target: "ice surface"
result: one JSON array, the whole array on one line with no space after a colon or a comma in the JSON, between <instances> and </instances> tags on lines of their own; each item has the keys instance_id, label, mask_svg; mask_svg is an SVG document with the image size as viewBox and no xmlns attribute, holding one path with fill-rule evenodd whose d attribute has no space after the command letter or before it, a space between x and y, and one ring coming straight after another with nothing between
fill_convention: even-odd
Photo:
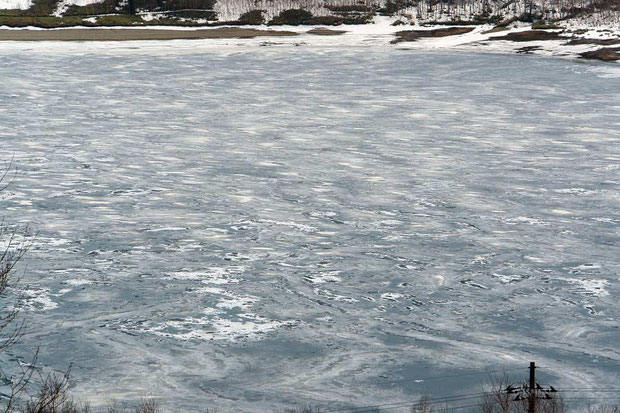
<instances>
[{"instance_id":1,"label":"ice surface","mask_svg":"<svg viewBox=\"0 0 620 413\"><path fill-rule=\"evenodd\" d=\"M620 85L606 66L532 57L367 48L242 48L176 53L174 47L190 43L129 43L98 54L71 44L64 53L6 53L0 66L0 155L19 169L2 202L6 222L30 226L37 234L23 264L24 304L32 331L14 351L25 357L41 343L41 363L60 369L72 363L77 392L97 405L113 399L136 399L155 390L178 411L203 411L207 406L223 412L267 411L295 402L337 407L410 400L423 391L435 396L478 390L485 375L435 382L422 378L501 368L524 368L531 359L539 362L542 380L561 387L613 387L619 373L618 328L620 137Z\"/></svg>"}]
</instances>

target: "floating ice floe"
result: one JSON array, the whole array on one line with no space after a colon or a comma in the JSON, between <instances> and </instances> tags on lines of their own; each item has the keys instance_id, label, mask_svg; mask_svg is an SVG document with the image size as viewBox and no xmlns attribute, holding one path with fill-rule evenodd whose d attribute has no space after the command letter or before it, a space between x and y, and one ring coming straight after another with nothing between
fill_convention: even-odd
<instances>
[{"instance_id":1,"label":"floating ice floe","mask_svg":"<svg viewBox=\"0 0 620 413\"><path fill-rule=\"evenodd\" d=\"M199 281L204 284L222 284L237 283L241 280L232 277L235 275L240 275L245 271L245 267L241 266L232 266L230 267L213 267L200 271L178 271L168 274L169 277L179 280L194 280Z\"/></svg>"},{"instance_id":2,"label":"floating ice floe","mask_svg":"<svg viewBox=\"0 0 620 413\"><path fill-rule=\"evenodd\" d=\"M504 274L492 273L493 277L497 278L501 283L505 284L509 284L521 281L527 278L526 276L520 275L516 275Z\"/></svg>"},{"instance_id":3,"label":"floating ice floe","mask_svg":"<svg viewBox=\"0 0 620 413\"><path fill-rule=\"evenodd\" d=\"M51 299L50 288L44 288L30 287L28 288L18 290L18 292L22 297L20 304L21 307L32 311L46 311L54 309L58 307L58 304Z\"/></svg>"},{"instance_id":4,"label":"floating ice floe","mask_svg":"<svg viewBox=\"0 0 620 413\"><path fill-rule=\"evenodd\" d=\"M598 264L594 263L585 263L576 266L570 267L567 269L572 273L591 273L596 272L602 267Z\"/></svg>"},{"instance_id":5,"label":"floating ice floe","mask_svg":"<svg viewBox=\"0 0 620 413\"><path fill-rule=\"evenodd\" d=\"M504 221L507 223L513 225L522 224L537 225L541 226L549 224L539 218L527 217L523 216L519 216L517 217L509 218Z\"/></svg>"},{"instance_id":6,"label":"floating ice floe","mask_svg":"<svg viewBox=\"0 0 620 413\"><path fill-rule=\"evenodd\" d=\"M393 293L384 293L380 295L381 299L391 301L396 301L403 296L401 295L403 294Z\"/></svg>"},{"instance_id":7,"label":"floating ice floe","mask_svg":"<svg viewBox=\"0 0 620 413\"><path fill-rule=\"evenodd\" d=\"M582 279L560 278L563 280L578 287L574 291L583 295L597 297L601 297L609 295L609 293L606 288L609 284L609 281L602 279Z\"/></svg>"},{"instance_id":8,"label":"floating ice floe","mask_svg":"<svg viewBox=\"0 0 620 413\"><path fill-rule=\"evenodd\" d=\"M201 317L189 317L182 319L169 320L154 326L125 326L120 328L129 332L136 331L182 340L210 340L233 341L252 339L257 339L266 334L284 326L292 327L298 324L298 320L289 320L285 321L273 320L251 313L246 313L231 315L216 308L205 308ZM242 303L244 307L250 303Z\"/></svg>"},{"instance_id":9,"label":"floating ice floe","mask_svg":"<svg viewBox=\"0 0 620 413\"><path fill-rule=\"evenodd\" d=\"M298 230L304 232L314 232L318 230L314 227L309 225L303 224L298 223L293 221L278 221L272 220L262 219L257 221L258 223L273 224L271 225L290 227Z\"/></svg>"},{"instance_id":10,"label":"floating ice floe","mask_svg":"<svg viewBox=\"0 0 620 413\"><path fill-rule=\"evenodd\" d=\"M554 190L554 192L562 194L570 194L582 196L589 196L594 195L598 192L592 190L588 190L584 188L560 188L562 189L558 189Z\"/></svg>"},{"instance_id":11,"label":"floating ice floe","mask_svg":"<svg viewBox=\"0 0 620 413\"><path fill-rule=\"evenodd\" d=\"M317 288L314 289L315 294L334 301L351 302L358 302L359 300L347 296L341 295L336 294L328 290Z\"/></svg>"},{"instance_id":12,"label":"floating ice floe","mask_svg":"<svg viewBox=\"0 0 620 413\"><path fill-rule=\"evenodd\" d=\"M243 339L256 339L285 325L295 325L295 322L288 322L268 320L256 315L247 314L236 319L229 319L210 315L200 318L189 318L178 321L170 321L166 322L162 325L150 328L147 331L160 336L174 338L182 340L224 340L235 341Z\"/></svg>"},{"instance_id":13,"label":"floating ice floe","mask_svg":"<svg viewBox=\"0 0 620 413\"><path fill-rule=\"evenodd\" d=\"M163 227L161 228L157 228L147 229L144 231L149 232L154 232L173 231L185 231L189 229L190 228L184 227Z\"/></svg>"},{"instance_id":14,"label":"floating ice floe","mask_svg":"<svg viewBox=\"0 0 620 413\"><path fill-rule=\"evenodd\" d=\"M285 320L272 320L249 311L260 299L255 296L237 293L218 286L202 286L197 288L189 290L188 293L204 295L216 301L213 305L203 308L201 316L193 316L156 322L145 320L119 323L118 329L131 334L140 333L145 333L182 340L212 340L233 341L252 339L257 339L265 334L284 326L291 326L296 325L297 321ZM216 278L243 272L245 267L237 267L223 268L217 267L206 271L182 271L169 274L174 278L184 280L197 280L204 284L222 285L240 281L233 278Z\"/></svg>"},{"instance_id":15,"label":"floating ice floe","mask_svg":"<svg viewBox=\"0 0 620 413\"><path fill-rule=\"evenodd\" d=\"M333 271L328 271L316 274L310 274L303 276L304 280L310 283L314 284L329 283L333 283L342 281L341 277L337 276L342 272L338 270Z\"/></svg>"},{"instance_id":16,"label":"floating ice floe","mask_svg":"<svg viewBox=\"0 0 620 413\"><path fill-rule=\"evenodd\" d=\"M73 286L77 286L88 285L93 283L93 281L84 279L69 279L71 280L66 280L62 282L65 284L71 285Z\"/></svg>"}]
</instances>

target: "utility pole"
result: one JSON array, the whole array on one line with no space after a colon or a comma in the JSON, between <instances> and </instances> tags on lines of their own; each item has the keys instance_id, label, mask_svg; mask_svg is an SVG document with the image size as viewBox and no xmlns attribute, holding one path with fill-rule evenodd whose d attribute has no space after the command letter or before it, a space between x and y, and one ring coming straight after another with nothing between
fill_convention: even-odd
<instances>
[{"instance_id":1,"label":"utility pole","mask_svg":"<svg viewBox=\"0 0 620 413\"><path fill-rule=\"evenodd\" d=\"M524 382L511 384L504 389L507 395L517 395L510 400L523 402L528 401L528 407L527 409L528 413L536 413L536 400L540 399L549 401L555 398L550 394L558 392L552 385L546 385L542 386L536 382L536 376L535 372L536 368L535 362L530 362L529 372L530 370L529 382Z\"/></svg>"},{"instance_id":2,"label":"utility pole","mask_svg":"<svg viewBox=\"0 0 620 413\"><path fill-rule=\"evenodd\" d=\"M536 389L535 368L536 370L535 362L530 362L530 366L529 368L530 372L529 381L529 402L528 413L535 413L536 395Z\"/></svg>"}]
</instances>

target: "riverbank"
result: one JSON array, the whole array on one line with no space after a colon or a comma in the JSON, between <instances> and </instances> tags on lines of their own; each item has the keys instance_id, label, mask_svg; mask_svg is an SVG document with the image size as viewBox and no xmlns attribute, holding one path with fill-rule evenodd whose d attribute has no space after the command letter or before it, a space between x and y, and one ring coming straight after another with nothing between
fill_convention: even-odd
<instances>
[{"instance_id":1,"label":"riverbank","mask_svg":"<svg viewBox=\"0 0 620 413\"><path fill-rule=\"evenodd\" d=\"M45 29L35 28L0 28L0 49L6 48L6 41L18 42L51 41L107 42L155 40L198 40L209 41L215 47L237 45L280 46L387 46L404 49L463 49L467 50L592 59L614 62L620 61L620 29L608 27L581 27L568 25L560 28L542 30L533 28L530 24L518 23L503 27L488 25L470 26L423 26L404 24L395 25L395 18L376 17L371 25L343 25L335 27L317 26L278 26L277 30L267 26L228 26L213 28L163 27L130 27Z\"/></svg>"}]
</instances>

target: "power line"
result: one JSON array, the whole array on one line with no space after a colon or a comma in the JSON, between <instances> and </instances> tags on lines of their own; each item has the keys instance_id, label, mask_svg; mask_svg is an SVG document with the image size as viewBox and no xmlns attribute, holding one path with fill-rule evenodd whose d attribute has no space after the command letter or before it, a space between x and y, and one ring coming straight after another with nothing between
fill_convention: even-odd
<instances>
[{"instance_id":1,"label":"power line","mask_svg":"<svg viewBox=\"0 0 620 413\"><path fill-rule=\"evenodd\" d=\"M442 411L452 411L461 409L466 408L479 407L479 404L470 404L472 405L461 406L449 408L442 408Z\"/></svg>"},{"instance_id":2,"label":"power line","mask_svg":"<svg viewBox=\"0 0 620 413\"><path fill-rule=\"evenodd\" d=\"M450 407L442 407L441 410L442 412L459 410L465 408L479 407L479 404L471 404L467 405L458 406ZM381 410L388 410L401 409L405 408L410 409L416 407L420 407L424 405L418 404L407 404L409 405L393 407L381 408ZM380 408L375 408L374 409L364 410L356 413L370 413L374 412ZM496 404L500 402L492 402Z\"/></svg>"},{"instance_id":3,"label":"power line","mask_svg":"<svg viewBox=\"0 0 620 413\"><path fill-rule=\"evenodd\" d=\"M524 383L515 387L511 385L501 392L509 394L518 394L514 400L529 400L528 407L529 412L534 411L537 399L550 399L549 393L562 392L620 393L620 388L562 388L556 389L550 385L548 390L540 386L536 381L535 370L540 367L531 362L529 368L518 368L489 371L480 371L468 373L410 379L405 381L414 381L439 380L451 378L464 377L484 374L489 375L496 373L503 373L526 370L530 371L529 383ZM334 408L322 410L326 412L369 413L379 410L391 410L408 409L439 404L445 404L441 411L449 411L480 406L476 404L463 406L447 407L452 403L468 401L488 395L493 395L495 392L478 392L451 396L421 399L417 400L352 407ZM562 400L620 400L620 397L561 397ZM501 401L487 400L495 405ZM541 392L546 397L538 396L537 392ZM398 382L404 380L395 380L391 382Z\"/></svg>"},{"instance_id":4,"label":"power line","mask_svg":"<svg viewBox=\"0 0 620 413\"><path fill-rule=\"evenodd\" d=\"M360 413L380 408L384 409L389 408L397 408L405 406L413 406L420 405L420 399L416 399L418 400L393 403L370 405L361 406L346 408L325 409L324 412L339 412ZM490 393L484 392L477 393L474 393L457 395L438 398L430 398L425 400L428 404L432 404L461 401L481 397Z\"/></svg>"},{"instance_id":5,"label":"power line","mask_svg":"<svg viewBox=\"0 0 620 413\"><path fill-rule=\"evenodd\" d=\"M567 388L562 388L560 389L555 389L559 392L620 392L620 389L606 388L581 388L577 389Z\"/></svg>"},{"instance_id":6,"label":"power line","mask_svg":"<svg viewBox=\"0 0 620 413\"><path fill-rule=\"evenodd\" d=\"M325 412L337 412L360 413L370 413L379 410L396 410L405 408L410 409L410 408L424 405L419 400L413 401L361 406L350 408L343 408L322 410ZM467 401L487 395L492 394L488 392L476 393L429 399L424 402L430 405L435 405L445 403L452 403L462 401ZM563 397L562 400L616 400L620 401L620 397ZM448 407L443 407L441 411L450 411L479 406L479 404L469 404L471 405ZM597 389L580 389L586 391L591 391ZM498 401L490 401L494 404L501 403ZM571 391L567 389L558 391ZM610 389L614 391L620 391L617 389Z\"/></svg>"},{"instance_id":7,"label":"power line","mask_svg":"<svg viewBox=\"0 0 620 413\"><path fill-rule=\"evenodd\" d=\"M359 413L365 413L375 411L376 409L389 410L419 406L421 405L420 399L407 401L391 403L380 404L343 408L326 409L322 412L336 412ZM432 405L465 401L493 394L492 392L480 392L478 393L473 393L433 398L426 399L425 403ZM599 397L594 397L590 398L584 397L563 397L564 400L577 400L616 399L616 397L603 398ZM578 391L599 392L617 391L620 392L620 389L578 389ZM570 389L561 389L556 392L563 392L574 391ZM494 400L493 403L500 403Z\"/></svg>"},{"instance_id":8,"label":"power line","mask_svg":"<svg viewBox=\"0 0 620 413\"><path fill-rule=\"evenodd\" d=\"M512 371L522 370L526 370L529 368L514 368L512 369L506 369L490 371L483 371L471 373L456 374L454 375L439 376L420 378L404 379L400 379L396 381L422 381L442 379L449 378L453 378L485 374L504 373Z\"/></svg>"},{"instance_id":9,"label":"power line","mask_svg":"<svg viewBox=\"0 0 620 413\"><path fill-rule=\"evenodd\" d=\"M376 408L365 410L363 410L356 413L373 413L377 411L377 410L384 411L390 410L407 409L411 409L422 405L418 405L409 403L409 404L401 406L388 407ZM479 405L477 404L472 404L472 405L453 407L442 408L442 411L448 411L455 410L468 407L474 407Z\"/></svg>"}]
</instances>

